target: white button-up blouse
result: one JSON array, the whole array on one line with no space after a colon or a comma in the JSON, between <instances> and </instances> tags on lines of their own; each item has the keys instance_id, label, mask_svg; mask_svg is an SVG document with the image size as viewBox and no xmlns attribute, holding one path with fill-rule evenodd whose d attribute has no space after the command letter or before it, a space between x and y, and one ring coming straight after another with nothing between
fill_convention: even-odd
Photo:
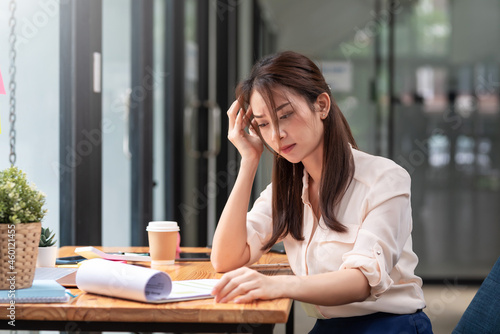
<instances>
[{"instance_id":1,"label":"white button-up blouse","mask_svg":"<svg viewBox=\"0 0 500 334\"><path fill-rule=\"evenodd\" d=\"M371 287L371 295L367 300L339 306L320 306L302 303L308 315L319 318L347 317L382 312L405 314L412 313L425 307L421 279L413 273L419 260L412 249L412 241L411 237L412 223L410 199L410 178L407 172L393 161L352 149L355 167L354 177L337 209L337 219L349 229L346 233L339 233L327 228L321 216L318 222L309 203L308 188L308 173L304 170L302 199L304 204L303 230L304 240L299 242L288 235L283 240L290 265L295 275L301 276L318 274L351 268L357 268L365 275ZM252 263L258 260L262 253L261 248L272 232L272 188L270 184L262 193L247 216L247 241L250 247ZM314 224L319 224L313 234Z\"/></svg>"}]
</instances>

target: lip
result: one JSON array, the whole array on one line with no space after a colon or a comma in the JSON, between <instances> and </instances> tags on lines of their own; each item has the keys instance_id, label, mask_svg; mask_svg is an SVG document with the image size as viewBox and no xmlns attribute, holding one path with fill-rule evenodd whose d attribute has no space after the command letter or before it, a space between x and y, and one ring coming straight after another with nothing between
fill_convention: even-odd
<instances>
[{"instance_id":1,"label":"lip","mask_svg":"<svg viewBox=\"0 0 500 334\"><path fill-rule=\"evenodd\" d=\"M281 152L285 154L286 154L292 151L296 144L292 144L290 145L284 146L281 148Z\"/></svg>"}]
</instances>

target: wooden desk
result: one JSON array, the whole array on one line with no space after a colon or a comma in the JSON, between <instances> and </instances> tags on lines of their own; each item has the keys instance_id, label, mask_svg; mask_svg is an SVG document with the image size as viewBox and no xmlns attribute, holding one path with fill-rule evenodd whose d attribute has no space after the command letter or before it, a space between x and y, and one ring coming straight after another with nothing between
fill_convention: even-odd
<instances>
[{"instance_id":1,"label":"wooden desk","mask_svg":"<svg viewBox=\"0 0 500 334\"><path fill-rule=\"evenodd\" d=\"M209 332L250 333L272 333L275 323L286 323L292 306L292 299L279 299L268 301L261 301L240 305L231 303L227 304L215 304L213 299L209 299L161 304L149 304L84 293L77 289L70 289L79 296L67 303L29 304L16 304L15 317L16 328L8 325L6 304L0 306L1 329L32 330L90 331L193 332L205 333ZM210 262L179 262L173 265L165 267L165 271L175 280L211 278L220 278L222 275L215 272ZM285 255L269 253L263 256L258 263L277 263L288 262ZM106 247L103 251L124 251L147 252L147 248L135 247ZM266 269L265 274L273 275L292 273L286 268ZM64 247L60 249L59 256L71 256L75 247ZM187 252L197 251L206 252L204 248L182 248Z\"/></svg>"}]
</instances>

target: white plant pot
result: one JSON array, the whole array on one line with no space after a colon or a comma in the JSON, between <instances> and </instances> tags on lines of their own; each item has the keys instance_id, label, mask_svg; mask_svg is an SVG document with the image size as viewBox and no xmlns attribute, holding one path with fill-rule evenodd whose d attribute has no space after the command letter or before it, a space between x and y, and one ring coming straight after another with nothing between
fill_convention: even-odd
<instances>
[{"instance_id":1,"label":"white plant pot","mask_svg":"<svg viewBox=\"0 0 500 334\"><path fill-rule=\"evenodd\" d=\"M49 247L38 247L37 267L55 267L55 264L58 252L58 248L56 246L53 246Z\"/></svg>"}]
</instances>

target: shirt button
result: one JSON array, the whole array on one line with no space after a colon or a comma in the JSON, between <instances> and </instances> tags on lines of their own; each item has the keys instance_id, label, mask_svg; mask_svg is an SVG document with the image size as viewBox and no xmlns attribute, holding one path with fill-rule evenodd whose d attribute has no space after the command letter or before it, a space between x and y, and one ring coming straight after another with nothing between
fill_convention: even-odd
<instances>
[{"instance_id":1,"label":"shirt button","mask_svg":"<svg viewBox=\"0 0 500 334\"><path fill-rule=\"evenodd\" d=\"M381 255L381 251L376 251L377 255Z\"/></svg>"}]
</instances>

